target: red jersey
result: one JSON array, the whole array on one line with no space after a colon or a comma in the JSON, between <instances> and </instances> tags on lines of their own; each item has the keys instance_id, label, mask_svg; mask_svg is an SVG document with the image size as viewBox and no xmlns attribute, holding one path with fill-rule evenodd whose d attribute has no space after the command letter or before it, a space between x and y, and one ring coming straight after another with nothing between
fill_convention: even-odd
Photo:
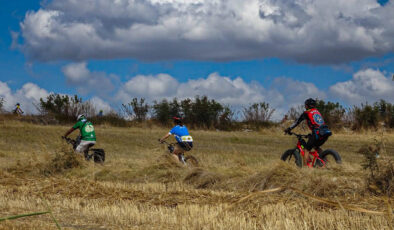
<instances>
[{"instance_id":1,"label":"red jersey","mask_svg":"<svg viewBox=\"0 0 394 230\"><path fill-rule=\"evenodd\" d=\"M304 120L306 120L309 128L312 130L316 129L323 125L325 125L325 123L322 116L319 111L315 108L311 108L313 109L306 110L297 120L294 124L289 127L292 129L296 127L296 126Z\"/></svg>"}]
</instances>

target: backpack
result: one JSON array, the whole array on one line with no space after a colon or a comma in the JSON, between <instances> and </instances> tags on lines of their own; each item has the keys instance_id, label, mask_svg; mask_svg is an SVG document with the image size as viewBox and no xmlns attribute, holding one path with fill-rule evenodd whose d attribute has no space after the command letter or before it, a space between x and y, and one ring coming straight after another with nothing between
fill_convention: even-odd
<instances>
[{"instance_id":1,"label":"backpack","mask_svg":"<svg viewBox=\"0 0 394 230\"><path fill-rule=\"evenodd\" d=\"M318 128L318 132L319 136L324 137L328 137L332 135L332 133L330 129L329 129L327 125L322 125Z\"/></svg>"}]
</instances>

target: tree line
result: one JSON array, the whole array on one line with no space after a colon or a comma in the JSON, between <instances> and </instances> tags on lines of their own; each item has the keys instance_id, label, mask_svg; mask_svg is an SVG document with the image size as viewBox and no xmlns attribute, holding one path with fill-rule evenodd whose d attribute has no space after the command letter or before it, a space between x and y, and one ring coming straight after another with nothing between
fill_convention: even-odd
<instances>
[{"instance_id":1,"label":"tree line","mask_svg":"<svg viewBox=\"0 0 394 230\"><path fill-rule=\"evenodd\" d=\"M83 113L93 122L97 124L104 123L108 123L117 126L126 126L138 123L153 123L163 126L168 127L172 125L172 116L182 117L185 123L191 128L216 129L223 130L256 129L278 125L287 121L292 121L298 118L304 110L303 105L290 108L289 110L281 121L273 121L272 116L276 110L267 102L253 103L243 107L233 108L228 105L223 104L206 96L197 96L193 98L180 99L174 98L170 100L166 99L159 101L154 101L150 104L143 98L132 98L129 103L121 105L118 112L114 111L105 114L99 113L89 101L84 101L77 95L71 96L52 93L45 98L41 98L38 104L35 105L41 117L52 119L60 123L70 123L75 122L77 115ZM379 127L394 128L394 105L384 100L378 101L372 104L367 103L346 108L339 103L321 100L317 100L317 108L321 113L329 127L333 129L338 129L345 127L355 130L366 129L375 129ZM4 99L0 97L0 111L4 111L3 109Z\"/></svg>"}]
</instances>

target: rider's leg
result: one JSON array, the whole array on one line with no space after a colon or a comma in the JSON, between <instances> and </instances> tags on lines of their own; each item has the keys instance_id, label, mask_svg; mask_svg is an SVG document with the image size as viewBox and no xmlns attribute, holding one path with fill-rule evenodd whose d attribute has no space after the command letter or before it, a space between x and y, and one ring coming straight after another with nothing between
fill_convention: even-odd
<instances>
[{"instance_id":1,"label":"rider's leg","mask_svg":"<svg viewBox=\"0 0 394 230\"><path fill-rule=\"evenodd\" d=\"M184 153L184 151L182 147L178 144L177 145L176 143L175 148L173 152L173 156L177 159L175 160L179 161L179 155Z\"/></svg>"},{"instance_id":2,"label":"rider's leg","mask_svg":"<svg viewBox=\"0 0 394 230\"><path fill-rule=\"evenodd\" d=\"M319 155L324 151L319 147L315 147L315 149L319 154Z\"/></svg>"},{"instance_id":3,"label":"rider's leg","mask_svg":"<svg viewBox=\"0 0 394 230\"><path fill-rule=\"evenodd\" d=\"M93 141L87 141L81 140L78 146L77 146L75 151L79 153L86 153L84 152L89 150L88 148L92 146L97 142Z\"/></svg>"},{"instance_id":4,"label":"rider's leg","mask_svg":"<svg viewBox=\"0 0 394 230\"><path fill-rule=\"evenodd\" d=\"M308 139L308 140L305 147L307 151L305 151L304 156L304 166L312 167L312 164L307 161L311 161L309 155L310 155L309 153L312 149L313 148L315 147L316 141L315 136L312 134Z\"/></svg>"}]
</instances>

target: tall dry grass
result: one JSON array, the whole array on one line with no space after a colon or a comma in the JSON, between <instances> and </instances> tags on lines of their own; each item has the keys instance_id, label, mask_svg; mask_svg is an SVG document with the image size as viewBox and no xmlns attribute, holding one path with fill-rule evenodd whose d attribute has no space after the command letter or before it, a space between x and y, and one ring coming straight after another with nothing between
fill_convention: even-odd
<instances>
[{"instance_id":1,"label":"tall dry grass","mask_svg":"<svg viewBox=\"0 0 394 230\"><path fill-rule=\"evenodd\" d=\"M60 137L68 128L63 126L40 126L8 120L0 124L0 217L16 214L47 210L43 200L48 201L55 217L63 229L392 229L393 223L388 211L390 203L384 195L371 192L368 186L368 172L361 167L363 156L357 152L362 145L373 143L373 139L379 137L380 133L348 133L336 134L325 144L324 148L334 148L340 152L344 163L339 166L332 165L326 169L299 169L279 161L280 155L287 149L294 147L296 139L284 135L278 130L263 130L259 132L234 132L192 131L196 146L191 153L201 161L201 168L184 168L167 157L165 146L158 144L156 139L168 131L160 128L116 128L105 126L97 126L98 146L106 149L107 161L102 165L94 164L70 153L70 147L63 143ZM51 217L46 215L23 218L0 223L0 229L57 229ZM394 134L384 133L386 156L392 160L394 151ZM347 207L354 207L372 212L352 211ZM312 197L330 201L325 203ZM274 192L260 192L268 190Z\"/></svg>"}]
</instances>

